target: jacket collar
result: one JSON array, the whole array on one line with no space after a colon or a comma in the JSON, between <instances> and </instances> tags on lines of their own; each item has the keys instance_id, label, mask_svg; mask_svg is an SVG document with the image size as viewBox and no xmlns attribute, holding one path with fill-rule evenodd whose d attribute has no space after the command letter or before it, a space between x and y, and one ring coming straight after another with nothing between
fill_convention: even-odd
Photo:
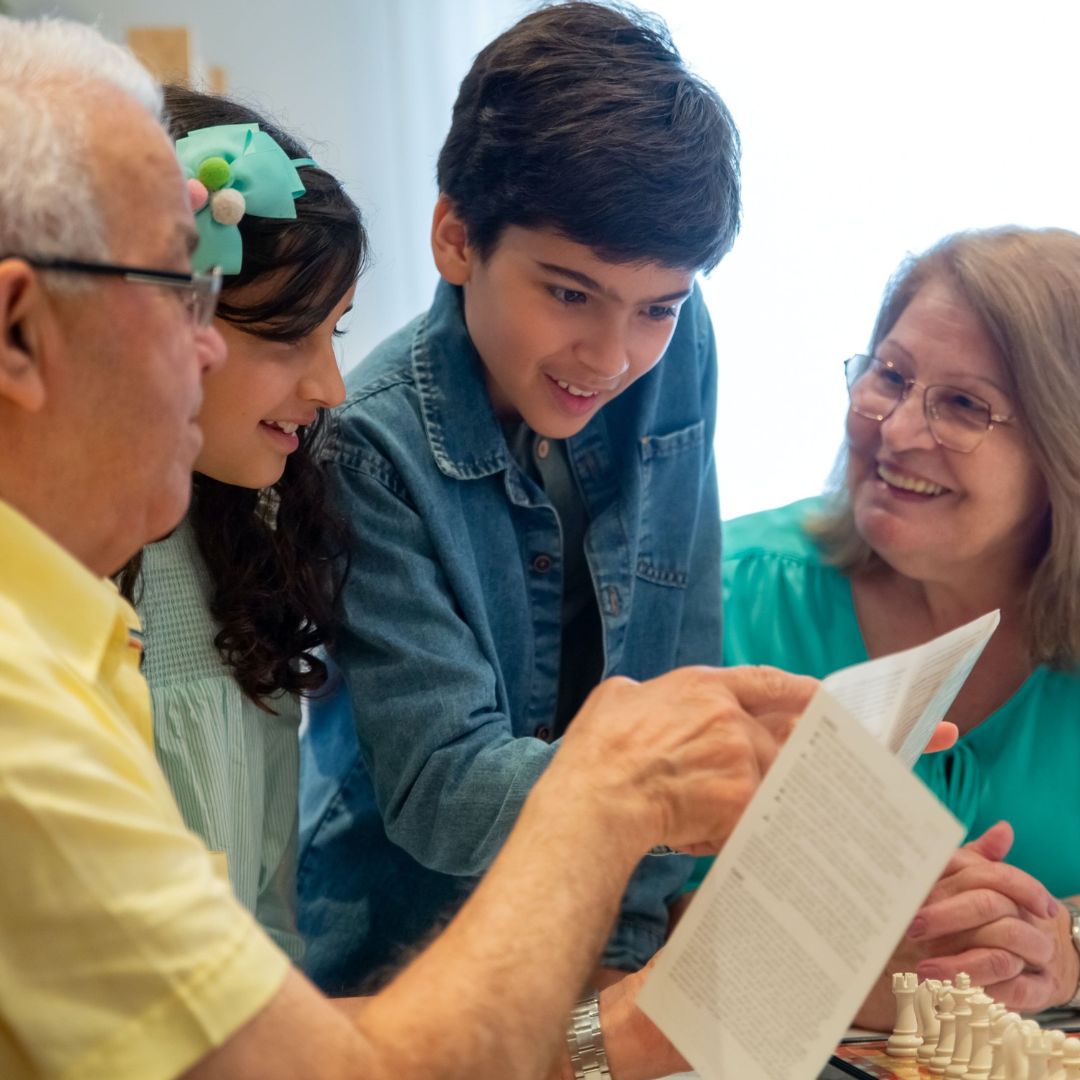
<instances>
[{"instance_id":1,"label":"jacket collar","mask_svg":"<svg viewBox=\"0 0 1080 1080\"><path fill-rule=\"evenodd\" d=\"M411 344L411 362L426 434L436 463L444 474L456 479L477 479L506 469L512 461L487 389L483 364L468 333L464 320L461 289L440 279L432 306L418 325Z\"/></svg>"}]
</instances>

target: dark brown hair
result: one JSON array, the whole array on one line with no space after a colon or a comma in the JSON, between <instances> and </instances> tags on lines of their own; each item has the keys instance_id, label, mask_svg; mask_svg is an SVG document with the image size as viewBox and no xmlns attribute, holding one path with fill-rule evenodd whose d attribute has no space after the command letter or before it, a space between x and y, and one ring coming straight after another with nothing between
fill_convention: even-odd
<instances>
[{"instance_id":1,"label":"dark brown hair","mask_svg":"<svg viewBox=\"0 0 1080 1080\"><path fill-rule=\"evenodd\" d=\"M592 249L600 258L617 263L649 262L689 270L711 270L730 248L738 231L740 214L739 137L732 118L714 89L687 69L663 22L631 6L575 1L546 6L519 21L479 53L460 87L449 132L438 159L437 180L467 227L470 243L486 258L507 226L548 227Z\"/></svg>"},{"instance_id":2,"label":"dark brown hair","mask_svg":"<svg viewBox=\"0 0 1080 1080\"><path fill-rule=\"evenodd\" d=\"M326 682L326 666L314 652L333 638L335 605L345 570L348 530L330 503L318 451L325 419L321 411L315 422L300 432L300 447L289 456L282 478L268 490L251 490L195 474L189 516L197 543L212 580L211 613L220 626L214 643L245 694L268 711L267 698L277 692L311 693ZM246 215L239 224L243 245L243 270L225 279L216 315L247 333L279 342L303 339L325 321L360 274L367 254L367 240L359 210L334 177L317 166L299 168L306 192L296 200L297 217L292 221ZM309 157L308 149L244 104L177 86L165 87L165 104L173 137L220 124L256 123L294 159ZM275 288L260 301L241 300L245 287L273 273ZM132 599L140 567L136 559L120 575L121 590Z\"/></svg>"}]
</instances>

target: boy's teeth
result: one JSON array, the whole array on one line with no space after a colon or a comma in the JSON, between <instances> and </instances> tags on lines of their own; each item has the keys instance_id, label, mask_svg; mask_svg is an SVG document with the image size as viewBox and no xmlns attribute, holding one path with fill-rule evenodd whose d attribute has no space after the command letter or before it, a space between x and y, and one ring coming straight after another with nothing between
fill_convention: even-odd
<instances>
[{"instance_id":1,"label":"boy's teeth","mask_svg":"<svg viewBox=\"0 0 1080 1080\"><path fill-rule=\"evenodd\" d=\"M596 396L598 392L594 391L587 391L579 388L563 380L556 380L558 386L574 396L587 397Z\"/></svg>"},{"instance_id":2,"label":"boy's teeth","mask_svg":"<svg viewBox=\"0 0 1080 1080\"><path fill-rule=\"evenodd\" d=\"M878 475L892 486L916 493L930 495L938 495L944 493L946 489L941 486L925 480L911 478L895 472L884 465L878 465Z\"/></svg>"},{"instance_id":3,"label":"boy's teeth","mask_svg":"<svg viewBox=\"0 0 1080 1080\"><path fill-rule=\"evenodd\" d=\"M274 421L267 421L268 424L288 434L294 434L298 429L299 425L295 423Z\"/></svg>"}]
</instances>

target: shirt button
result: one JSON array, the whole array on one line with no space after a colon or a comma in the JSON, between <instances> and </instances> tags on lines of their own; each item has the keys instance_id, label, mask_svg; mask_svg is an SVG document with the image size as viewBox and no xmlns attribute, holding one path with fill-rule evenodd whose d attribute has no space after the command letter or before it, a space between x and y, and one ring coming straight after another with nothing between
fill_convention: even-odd
<instances>
[{"instance_id":1,"label":"shirt button","mask_svg":"<svg viewBox=\"0 0 1080 1080\"><path fill-rule=\"evenodd\" d=\"M535 736L536 738L545 742L550 742L551 738L551 729L546 726L542 726L536 729Z\"/></svg>"},{"instance_id":2,"label":"shirt button","mask_svg":"<svg viewBox=\"0 0 1080 1080\"><path fill-rule=\"evenodd\" d=\"M536 455L541 459L545 459L548 457L550 450L550 442L545 438L541 438L536 444Z\"/></svg>"},{"instance_id":3,"label":"shirt button","mask_svg":"<svg viewBox=\"0 0 1080 1080\"><path fill-rule=\"evenodd\" d=\"M532 562L532 568L539 573L545 573L550 570L553 561L550 555L542 553L535 556Z\"/></svg>"}]
</instances>

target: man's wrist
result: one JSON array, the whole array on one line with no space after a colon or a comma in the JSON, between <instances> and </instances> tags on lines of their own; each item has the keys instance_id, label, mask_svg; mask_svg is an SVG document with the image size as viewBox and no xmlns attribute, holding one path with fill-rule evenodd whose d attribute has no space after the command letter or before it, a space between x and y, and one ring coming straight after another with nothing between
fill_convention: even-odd
<instances>
[{"instance_id":1,"label":"man's wrist","mask_svg":"<svg viewBox=\"0 0 1080 1080\"><path fill-rule=\"evenodd\" d=\"M600 1017L599 994L598 990L591 990L576 1003L572 1011L566 1034L572 1072L576 1080L611 1080Z\"/></svg>"},{"instance_id":2,"label":"man's wrist","mask_svg":"<svg viewBox=\"0 0 1080 1080\"><path fill-rule=\"evenodd\" d=\"M596 853L602 851L613 872L625 874L627 878L645 855L656 836L655 809L628 783L622 786L604 785L573 753L561 748L530 794L529 801L537 805L548 804L545 821L563 819L575 822L574 831L583 847Z\"/></svg>"}]
</instances>

